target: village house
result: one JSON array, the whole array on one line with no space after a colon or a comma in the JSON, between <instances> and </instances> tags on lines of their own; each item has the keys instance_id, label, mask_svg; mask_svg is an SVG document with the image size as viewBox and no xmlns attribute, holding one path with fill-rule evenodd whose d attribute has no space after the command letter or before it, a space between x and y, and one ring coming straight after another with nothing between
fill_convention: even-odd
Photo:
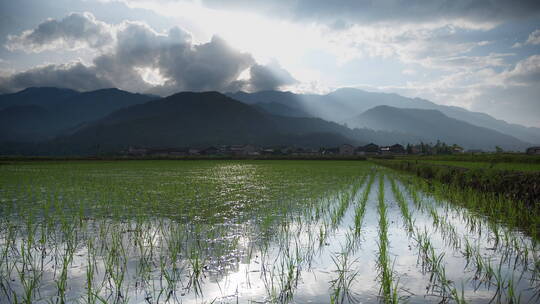
<instances>
[{"instance_id":1,"label":"village house","mask_svg":"<svg viewBox=\"0 0 540 304\"><path fill-rule=\"evenodd\" d=\"M249 145L233 145L229 147L229 150L233 155L238 156L259 155L260 155L259 150L256 146L248 144Z\"/></svg>"},{"instance_id":2,"label":"village house","mask_svg":"<svg viewBox=\"0 0 540 304\"><path fill-rule=\"evenodd\" d=\"M178 148L174 149L170 149L169 151L169 155L174 156L187 156L189 153L188 148Z\"/></svg>"},{"instance_id":3,"label":"village house","mask_svg":"<svg viewBox=\"0 0 540 304\"><path fill-rule=\"evenodd\" d=\"M387 155L391 154L390 147L391 146L381 146L379 149L379 153L382 155Z\"/></svg>"},{"instance_id":4,"label":"village house","mask_svg":"<svg viewBox=\"0 0 540 304\"><path fill-rule=\"evenodd\" d=\"M526 153L530 155L539 155L540 153L540 146L535 146L537 147L531 147L526 150Z\"/></svg>"},{"instance_id":5,"label":"village house","mask_svg":"<svg viewBox=\"0 0 540 304\"><path fill-rule=\"evenodd\" d=\"M260 155L259 148L253 145L249 145L249 144L244 146L243 150L246 154L247 155Z\"/></svg>"},{"instance_id":6,"label":"village house","mask_svg":"<svg viewBox=\"0 0 540 304\"><path fill-rule=\"evenodd\" d=\"M372 143L365 145L364 148L365 155L375 155L379 154L379 146L373 143Z\"/></svg>"},{"instance_id":7,"label":"village house","mask_svg":"<svg viewBox=\"0 0 540 304\"><path fill-rule=\"evenodd\" d=\"M188 149L186 148L158 148L156 149L148 149L147 155L163 157L172 156L184 156L188 155Z\"/></svg>"},{"instance_id":8,"label":"village house","mask_svg":"<svg viewBox=\"0 0 540 304\"><path fill-rule=\"evenodd\" d=\"M148 149L144 148L139 148L130 146L128 149L127 154L133 156L144 156L148 153Z\"/></svg>"},{"instance_id":9,"label":"village house","mask_svg":"<svg viewBox=\"0 0 540 304\"><path fill-rule=\"evenodd\" d=\"M291 155L300 156L311 156L320 154L318 149L308 148L297 148L291 152Z\"/></svg>"},{"instance_id":10,"label":"village house","mask_svg":"<svg viewBox=\"0 0 540 304\"><path fill-rule=\"evenodd\" d=\"M277 153L278 152L274 149L270 148L264 148L266 149L262 149L260 152L261 155L273 155Z\"/></svg>"},{"instance_id":11,"label":"village house","mask_svg":"<svg viewBox=\"0 0 540 304\"><path fill-rule=\"evenodd\" d=\"M406 150L405 149L402 145L398 144L395 144L389 147L389 149L391 154L395 154L400 155L406 154Z\"/></svg>"},{"instance_id":12,"label":"village house","mask_svg":"<svg viewBox=\"0 0 540 304\"><path fill-rule=\"evenodd\" d=\"M339 148L339 153L340 155L344 155L349 156L354 155L354 151L355 149L352 145L348 144L342 144Z\"/></svg>"},{"instance_id":13,"label":"village house","mask_svg":"<svg viewBox=\"0 0 540 304\"><path fill-rule=\"evenodd\" d=\"M365 150L363 146L357 146L359 147L355 148L354 153L356 155L365 155Z\"/></svg>"},{"instance_id":14,"label":"village house","mask_svg":"<svg viewBox=\"0 0 540 304\"><path fill-rule=\"evenodd\" d=\"M208 147L200 151L200 154L203 155L215 155L219 154L220 150L218 148L211 146L212 147Z\"/></svg>"},{"instance_id":15,"label":"village house","mask_svg":"<svg viewBox=\"0 0 540 304\"><path fill-rule=\"evenodd\" d=\"M337 148L324 148L324 150L322 152L323 155L338 155L339 153L339 148L335 147Z\"/></svg>"},{"instance_id":16,"label":"village house","mask_svg":"<svg viewBox=\"0 0 540 304\"><path fill-rule=\"evenodd\" d=\"M290 155L296 156L300 156L305 154L306 150L302 148L298 147L299 148L294 148L294 149L290 151Z\"/></svg>"},{"instance_id":17,"label":"village house","mask_svg":"<svg viewBox=\"0 0 540 304\"><path fill-rule=\"evenodd\" d=\"M176 156L185 156L189 154L187 148L148 148L132 147L128 147L127 154L131 156L136 156L140 157L145 156L155 156L159 157Z\"/></svg>"},{"instance_id":18,"label":"village house","mask_svg":"<svg viewBox=\"0 0 540 304\"><path fill-rule=\"evenodd\" d=\"M200 151L202 150L195 148L189 148L188 151L189 155L200 155Z\"/></svg>"},{"instance_id":19,"label":"village house","mask_svg":"<svg viewBox=\"0 0 540 304\"><path fill-rule=\"evenodd\" d=\"M452 149L452 153L457 154L459 154L464 153L464 149L462 147L458 146L453 146Z\"/></svg>"}]
</instances>

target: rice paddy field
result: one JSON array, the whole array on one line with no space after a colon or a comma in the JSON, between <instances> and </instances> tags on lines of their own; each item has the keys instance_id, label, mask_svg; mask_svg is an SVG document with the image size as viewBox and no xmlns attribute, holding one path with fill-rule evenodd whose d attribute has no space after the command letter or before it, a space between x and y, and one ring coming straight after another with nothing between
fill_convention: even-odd
<instances>
[{"instance_id":1,"label":"rice paddy field","mask_svg":"<svg viewBox=\"0 0 540 304\"><path fill-rule=\"evenodd\" d=\"M509 202L468 190L462 191L363 161L121 161L3 162L0 166L0 303L540 303L540 263L538 239L539 218Z\"/></svg>"},{"instance_id":2,"label":"rice paddy field","mask_svg":"<svg viewBox=\"0 0 540 304\"><path fill-rule=\"evenodd\" d=\"M421 161L430 164L460 167L472 169L481 169L500 170L515 171L540 172L540 163L528 163L506 162L502 162L462 161L436 160Z\"/></svg>"}]
</instances>

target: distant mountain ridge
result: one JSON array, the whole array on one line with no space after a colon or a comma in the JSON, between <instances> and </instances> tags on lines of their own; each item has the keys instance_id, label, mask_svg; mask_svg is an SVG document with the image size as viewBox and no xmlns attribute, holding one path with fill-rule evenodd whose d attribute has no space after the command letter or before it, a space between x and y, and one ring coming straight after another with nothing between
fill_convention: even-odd
<instances>
[{"instance_id":1,"label":"distant mountain ridge","mask_svg":"<svg viewBox=\"0 0 540 304\"><path fill-rule=\"evenodd\" d=\"M362 145L372 141L382 144L416 142L423 140L415 135L396 132L375 131L364 129L350 129L339 124L318 118L300 117L288 117L271 114L258 108L243 103L216 92L195 93L191 92L182 92L167 97L120 109L103 118L84 125L69 134L65 134L52 140L34 144L21 144L11 143L0 150L2 154L79 155L102 153L114 153L126 149L130 146L161 147L209 146L214 145L251 144L263 146L330 147L347 143L355 145Z\"/></svg>"},{"instance_id":2,"label":"distant mountain ridge","mask_svg":"<svg viewBox=\"0 0 540 304\"><path fill-rule=\"evenodd\" d=\"M337 145L347 142L359 143L357 141L344 135L354 133L345 127L319 119L311 118L306 121L271 115L237 101L217 92L207 92L201 93L183 92L161 99L119 110L102 119L95 122L66 137L59 138L53 142L60 146L78 147L81 153L91 150L114 151L132 145L152 147L169 147L202 146L233 144L279 145L292 145L298 142L311 146Z\"/></svg>"},{"instance_id":3,"label":"distant mountain ridge","mask_svg":"<svg viewBox=\"0 0 540 304\"><path fill-rule=\"evenodd\" d=\"M540 144L540 128L530 128L496 119L484 113L472 112L459 107L439 105L421 98L408 98L396 94L369 92L352 88L342 88L325 95L305 94L295 94L290 92L272 91L264 91L253 93L240 92L232 93L227 93L228 96L249 104L272 104L281 103L292 109L303 111L312 117L318 117L339 123L343 123L358 115L374 107L384 105L400 108L431 109L440 111L448 117L464 121L473 125L491 129L517 138L524 142L535 144Z\"/></svg>"},{"instance_id":4,"label":"distant mountain ridge","mask_svg":"<svg viewBox=\"0 0 540 304\"><path fill-rule=\"evenodd\" d=\"M499 146L507 150L523 150L528 144L516 138L491 129L476 126L466 122L449 117L438 110L426 109L421 109L399 108L387 106L378 106L368 110L361 114L347 121L347 125L355 127L386 131L399 131L414 134L428 139L432 142L439 140L448 143L458 143L466 147L474 149L485 149L485 147L492 147Z\"/></svg>"},{"instance_id":5,"label":"distant mountain ridge","mask_svg":"<svg viewBox=\"0 0 540 304\"><path fill-rule=\"evenodd\" d=\"M45 87L43 88L29 88L13 94L0 95L0 117L3 121L0 125L0 141L17 140L27 142L48 140L77 128L81 125L101 118L119 109L146 102L157 98L153 96L132 93L113 88L86 92L79 92L67 89ZM39 111L39 117L35 117Z\"/></svg>"},{"instance_id":6,"label":"distant mountain ridge","mask_svg":"<svg viewBox=\"0 0 540 304\"><path fill-rule=\"evenodd\" d=\"M263 146L329 147L344 144L362 145L372 142L382 145L443 141L449 144L459 144L467 148L494 149L495 145L514 150L523 150L530 144L505 134L455 119L437 110L415 109L410 107L419 104L426 107L431 104L427 101L419 102L392 94L383 94L382 101L388 103L403 99L406 106L402 108L371 106L381 101L380 94L345 89L326 95L299 95L288 92L269 91L251 94L242 92L226 95L216 92L182 92L164 98L127 92L116 89L107 89L81 93L76 91L53 88L30 88L14 94L0 95L0 154L76 154L115 153L130 146L169 147L204 146L238 144L253 144ZM367 102L350 100L351 91L358 96L369 97ZM324 117L340 117L339 123ZM358 110L369 107L366 111L356 114Z\"/></svg>"}]
</instances>

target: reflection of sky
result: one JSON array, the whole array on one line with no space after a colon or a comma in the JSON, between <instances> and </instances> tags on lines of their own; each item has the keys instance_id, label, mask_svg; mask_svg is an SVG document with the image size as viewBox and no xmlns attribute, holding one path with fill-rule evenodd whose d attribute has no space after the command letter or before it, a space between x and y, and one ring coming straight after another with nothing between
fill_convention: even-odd
<instances>
[{"instance_id":1,"label":"reflection of sky","mask_svg":"<svg viewBox=\"0 0 540 304\"><path fill-rule=\"evenodd\" d=\"M225 302L246 302L250 300L261 301L268 297L266 282L272 282L278 292L281 285L279 274L283 269L280 262L285 261L283 253L287 248L295 256L297 245L301 256L309 250L310 240L307 233L318 233L321 222L297 222L292 219L286 236L278 225L273 227L274 237L266 253L260 251L261 239L254 221L241 225L199 225L197 236L202 238L202 251L219 264L205 263L207 267L201 280L203 297L197 297L193 291L183 296L181 286L186 286L188 272L182 274L177 297L184 303L199 303L214 299ZM388 205L387 217L389 222L388 236L390 258L393 263L394 280L399 280L399 295L408 298L411 303L423 302L438 303L441 298L437 295L425 295L426 288L429 284L429 273L422 273L418 261L418 251L414 238L405 231L401 214L387 179L385 185L385 199ZM318 239L313 237L315 252L311 267L301 262L299 279L294 294L295 302L327 303L332 286L329 282L336 278L336 266L333 261L344 249L348 234L354 226L354 212L356 205L351 203L337 227L331 233L322 248L318 249ZM379 282L377 281L378 269L376 265L379 215L377 211L378 197L377 181L369 194L361 235L350 256L350 270L359 272L351 285L352 295L364 303L378 303ZM433 228L433 220L430 214L420 210L411 202L402 185L398 184L408 202L408 207L415 221L413 225L421 231L427 230L436 253L444 253L444 264L447 277L460 292L464 286L466 299L472 303L487 303L495 293L494 286L481 285L474 291L474 267L467 266L460 250L455 250L448 245L440 231ZM423 203L435 205L440 217L453 226L461 239L467 238L478 247L483 258L498 266L499 252L487 249L494 246L488 236L493 233L483 220L479 220L483 230L482 235L470 232L466 222L467 212L449 209L448 213L429 197ZM192 225L176 226L176 221L158 220L144 222L145 248L153 247L156 260L160 250L166 249L173 234L185 232L180 239L183 246L196 249ZM134 224L105 221L101 223L123 231L123 240L128 252L128 280L134 280L140 256L139 247L130 247L133 242ZM70 296L77 296L84 292L84 286L86 261L84 248L77 251L69 275ZM49 264L43 278L43 296L55 294L55 287L51 268ZM523 292L522 299L528 299L532 291L528 289L528 274L516 284L518 293ZM143 302L147 294L140 289L130 288L130 299L134 302ZM159 276L159 265L155 264L151 283L159 291L162 282ZM101 261L97 266L97 277L102 278L104 271ZM507 279L511 272L507 265L502 265L502 272ZM358 202L362 196L362 188L352 202ZM339 201L335 198L328 207L330 211ZM216 272L218 264L225 269L222 273ZM230 243L236 240L239 246L235 249ZM531 244L526 237L523 244ZM217 177L225 174L218 170ZM250 171L249 166L241 170ZM184 259L180 264L188 265Z\"/></svg>"}]
</instances>

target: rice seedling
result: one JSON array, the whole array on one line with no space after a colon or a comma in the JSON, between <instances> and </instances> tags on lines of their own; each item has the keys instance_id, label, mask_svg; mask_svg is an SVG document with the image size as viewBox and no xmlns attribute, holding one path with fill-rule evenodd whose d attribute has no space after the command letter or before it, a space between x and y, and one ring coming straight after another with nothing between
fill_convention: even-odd
<instances>
[{"instance_id":1,"label":"rice seedling","mask_svg":"<svg viewBox=\"0 0 540 304\"><path fill-rule=\"evenodd\" d=\"M355 210L354 225L354 231L355 235L359 235L361 231L362 223L365 214L366 208L366 204L369 197L370 192L375 179L375 174L371 173L369 176L369 179L366 186L364 190L361 198Z\"/></svg>"},{"instance_id":2,"label":"rice seedling","mask_svg":"<svg viewBox=\"0 0 540 304\"><path fill-rule=\"evenodd\" d=\"M413 233L414 227L413 220L411 215L406 201L398 187L394 179L393 178L389 181L391 181L391 186L394 196L396 199L398 204L407 229L409 233Z\"/></svg>"},{"instance_id":3,"label":"rice seedling","mask_svg":"<svg viewBox=\"0 0 540 304\"><path fill-rule=\"evenodd\" d=\"M318 299L329 299L334 302L353 302L360 298L380 295L381 301L391 303L403 301L398 294L400 282L396 275L391 257L405 254L396 246L390 255L391 221L398 210L412 241L418 245L418 255L433 283L431 293L444 294L447 299L460 303L473 291L468 284L460 289L455 287L446 265L450 253L444 255L414 226L424 224L444 239L444 245L453 250L454 258L461 256L468 272L464 282L473 282L476 274L482 291L493 297L500 288L500 301L527 301L532 297L530 286L537 286L539 269L536 242L503 223L481 217L484 203L466 190L461 194L450 194L457 199L470 200L461 205L452 203L445 187L415 179L364 162L256 161L249 162L219 161L214 162L130 161L124 162L43 162L0 165L0 303L115 303L166 302L170 303L255 301L286 302L310 300L306 287L321 280L329 287ZM379 293L363 293L361 286L371 274L359 269L371 262L377 263ZM390 208L385 198L385 177L389 182L399 209ZM379 186L376 204L368 204L377 173ZM497 210L503 210L502 202L495 201ZM514 268L519 275L507 276ZM367 241L365 246L358 246L360 239ZM371 242L371 232L378 241Z\"/></svg>"},{"instance_id":4,"label":"rice seedling","mask_svg":"<svg viewBox=\"0 0 540 304\"><path fill-rule=\"evenodd\" d=\"M416 239L419 250L419 256L422 262L422 271L429 274L429 280L430 284L427 290L428 292L439 295L443 300L443 302L449 299L453 299L457 302L465 302L463 292L460 296L452 281L447 278L444 258L445 254L443 253L437 253L430 240L430 237L426 231L421 232L416 230Z\"/></svg>"},{"instance_id":5,"label":"rice seedling","mask_svg":"<svg viewBox=\"0 0 540 304\"><path fill-rule=\"evenodd\" d=\"M338 274L336 278L330 281L332 292L330 295L330 299L331 303L343 303L345 302L354 303L355 299L354 295L352 293L351 286L358 274L358 270L354 270L354 264L358 262L357 260L351 260L350 252L347 248L342 251L334 256L332 256L332 260L336 268L335 273Z\"/></svg>"},{"instance_id":6,"label":"rice seedling","mask_svg":"<svg viewBox=\"0 0 540 304\"><path fill-rule=\"evenodd\" d=\"M399 298L397 293L398 285L398 281L394 281L393 272L388 251L388 229L387 210L384 193L384 175L379 175L378 200L379 226L378 258L377 263L379 270L379 278L381 286L380 289L384 303L398 303Z\"/></svg>"},{"instance_id":7,"label":"rice seedling","mask_svg":"<svg viewBox=\"0 0 540 304\"><path fill-rule=\"evenodd\" d=\"M438 216L439 212L435 210L433 206L427 206L430 215L434 220L435 227L441 234L449 246L457 252L461 252L466 262L464 267L474 269L474 275L471 282L475 282L475 291L482 285L488 290L493 291L492 300L503 301L503 294L505 301L510 301L509 282L510 279L504 278L503 273L509 270L514 271L519 261L523 270L527 269L528 250L529 246L523 240L517 241L516 234L497 224L488 221L485 225L486 229L484 227L483 220L476 219L471 215L466 213L459 209L446 204L442 206L446 213L450 211L460 211L467 223L471 223L475 227L468 232L477 234L482 237L482 231L488 232L484 239L494 248L488 248L491 253L497 253L498 267L494 267L490 256L484 256L484 252L477 245L473 246L470 242L468 236L459 234L455 226L450 222L447 216ZM460 294L452 291L452 298L457 302L462 301L455 298ZM514 262L512 267L509 262L512 258ZM465 246L460 250L462 241ZM437 203L443 203L440 199ZM516 244L510 245L511 241ZM522 276L526 272L521 272Z\"/></svg>"}]
</instances>

